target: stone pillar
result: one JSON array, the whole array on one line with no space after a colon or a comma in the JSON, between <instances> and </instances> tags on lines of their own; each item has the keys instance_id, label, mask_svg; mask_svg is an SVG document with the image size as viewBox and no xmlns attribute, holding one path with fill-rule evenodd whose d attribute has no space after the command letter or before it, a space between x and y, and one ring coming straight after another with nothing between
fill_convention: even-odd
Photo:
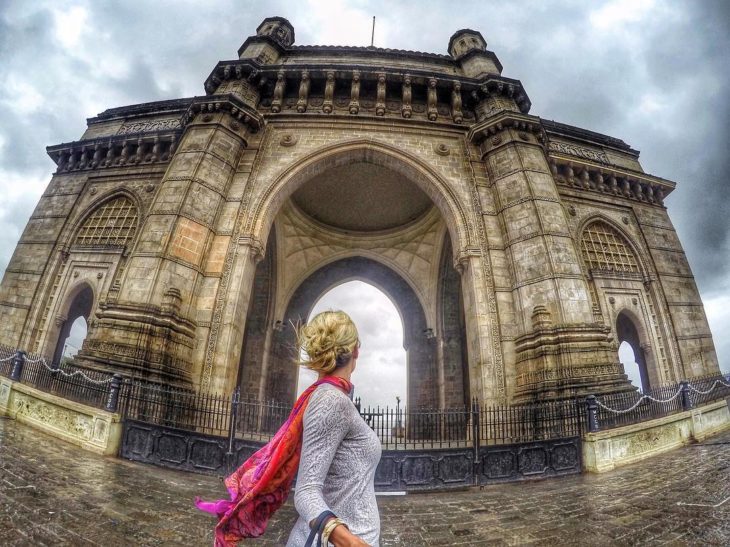
<instances>
[{"instance_id":1,"label":"stone pillar","mask_svg":"<svg viewBox=\"0 0 730 547\"><path fill-rule=\"evenodd\" d=\"M194 105L197 115L189 122L159 187L126 268L117 300L100 304L97 327L86 357L100 365L123 370L126 374L185 385L199 382L191 373L192 355L196 345L195 297L205 268L205 262L215 235L216 222L223 206L240 157L247 144L248 128L241 120L239 107L223 102Z\"/></svg>"},{"instance_id":2,"label":"stone pillar","mask_svg":"<svg viewBox=\"0 0 730 547\"><path fill-rule=\"evenodd\" d=\"M515 342L516 358L516 399L529 400L536 397L550 398L574 395L576 389L604 387L612 392L626 387L612 346L608 328L594 323L588 284L580 266L580 258L541 141L540 119L510 111L503 110L482 121L468 132L472 141L480 146L481 156L485 164L502 230L506 254L512 277L512 290L518 335Z\"/></svg>"}]
</instances>

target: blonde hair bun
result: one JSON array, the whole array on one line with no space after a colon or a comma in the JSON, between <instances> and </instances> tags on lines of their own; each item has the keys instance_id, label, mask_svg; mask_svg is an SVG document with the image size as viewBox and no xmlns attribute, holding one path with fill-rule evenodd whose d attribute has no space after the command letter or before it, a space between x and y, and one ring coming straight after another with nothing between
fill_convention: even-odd
<instances>
[{"instance_id":1,"label":"blonde hair bun","mask_svg":"<svg viewBox=\"0 0 730 547\"><path fill-rule=\"evenodd\" d=\"M354 348L358 345L358 332L352 319L343 311L331 311L320 312L305 325L299 328L297 334L299 354L299 363L316 372L328 374L335 370L339 366L343 366L350 362ZM306 358L302 358L301 351L306 354Z\"/></svg>"}]
</instances>

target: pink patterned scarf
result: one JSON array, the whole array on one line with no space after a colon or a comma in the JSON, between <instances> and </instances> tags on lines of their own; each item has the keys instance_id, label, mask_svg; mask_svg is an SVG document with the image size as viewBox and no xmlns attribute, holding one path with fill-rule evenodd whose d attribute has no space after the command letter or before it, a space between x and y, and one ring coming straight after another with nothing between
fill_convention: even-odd
<instances>
[{"instance_id":1,"label":"pink patterned scarf","mask_svg":"<svg viewBox=\"0 0 730 547\"><path fill-rule=\"evenodd\" d=\"M195 503L198 509L214 514L218 517L219 521L215 528L215 547L227 547L235 545L240 539L256 537L262 535L272 514L286 501L298 468L302 444L304 414L311 395L319 385L326 383L336 386L346 393L350 393L353 385L348 381L339 377L327 376L316 382L304 391L295 404L288 418L269 443L256 452L224 481L230 495L230 501L224 499L213 502L205 502L196 497Z\"/></svg>"}]
</instances>

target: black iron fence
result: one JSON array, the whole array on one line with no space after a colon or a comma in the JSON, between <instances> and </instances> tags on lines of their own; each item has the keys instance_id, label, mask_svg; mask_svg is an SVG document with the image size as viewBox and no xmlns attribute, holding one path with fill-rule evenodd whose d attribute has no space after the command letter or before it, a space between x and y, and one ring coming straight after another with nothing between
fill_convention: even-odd
<instances>
[{"instance_id":1,"label":"black iron fence","mask_svg":"<svg viewBox=\"0 0 730 547\"><path fill-rule=\"evenodd\" d=\"M667 416L730 397L730 375L713 375L694 379L690 382L685 381L642 392L634 392L606 395L599 398L592 396L587 398L587 418L588 430L592 432L638 423Z\"/></svg>"},{"instance_id":2,"label":"black iron fence","mask_svg":"<svg viewBox=\"0 0 730 547\"><path fill-rule=\"evenodd\" d=\"M117 402L119 388L122 378L118 375L82 368L70 363L49 364L43 356L13 350L12 355L8 355L8 348L2 347L0 351L0 374L13 380L65 399L81 403L90 406L115 411Z\"/></svg>"},{"instance_id":3,"label":"black iron fence","mask_svg":"<svg viewBox=\"0 0 730 547\"><path fill-rule=\"evenodd\" d=\"M9 377L11 373L13 366L13 361L16 355L16 350L4 345L0 344L0 375L7 377Z\"/></svg>"},{"instance_id":4,"label":"black iron fence","mask_svg":"<svg viewBox=\"0 0 730 547\"><path fill-rule=\"evenodd\" d=\"M730 397L730 375L713 375L648 391L613 394L585 400L568 400L520 405L482 406L475 399L469 408L437 409L409 409L404 406L362 408L358 399L356 405L363 418L377 435L385 450L459 448L482 445L501 445L575 437L586 431L604 430L666 416ZM292 406L282 402L242 399L238 390L231 396L203 393L142 380L124 379L118 375L82 368L70 363L49 365L41 355L31 355L0 345L0 375L67 399L121 414L127 419L210 435L261 442L268 441L288 417Z\"/></svg>"}]
</instances>

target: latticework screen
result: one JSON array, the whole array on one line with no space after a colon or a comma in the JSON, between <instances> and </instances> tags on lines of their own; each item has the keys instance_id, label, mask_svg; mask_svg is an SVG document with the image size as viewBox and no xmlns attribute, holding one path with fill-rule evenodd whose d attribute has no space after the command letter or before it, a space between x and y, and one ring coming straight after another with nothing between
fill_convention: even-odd
<instances>
[{"instance_id":1,"label":"latticework screen","mask_svg":"<svg viewBox=\"0 0 730 547\"><path fill-rule=\"evenodd\" d=\"M125 246L134 236L137 224L137 208L130 199L121 196L106 202L97 208L81 227L75 241L76 245L91 246Z\"/></svg>"},{"instance_id":2,"label":"latticework screen","mask_svg":"<svg viewBox=\"0 0 730 547\"><path fill-rule=\"evenodd\" d=\"M589 268L604 271L635 273L639 272L637 261L632 251L623 238L613 227L602 221L596 221L587 226L583 233L581 244L583 257Z\"/></svg>"}]
</instances>

